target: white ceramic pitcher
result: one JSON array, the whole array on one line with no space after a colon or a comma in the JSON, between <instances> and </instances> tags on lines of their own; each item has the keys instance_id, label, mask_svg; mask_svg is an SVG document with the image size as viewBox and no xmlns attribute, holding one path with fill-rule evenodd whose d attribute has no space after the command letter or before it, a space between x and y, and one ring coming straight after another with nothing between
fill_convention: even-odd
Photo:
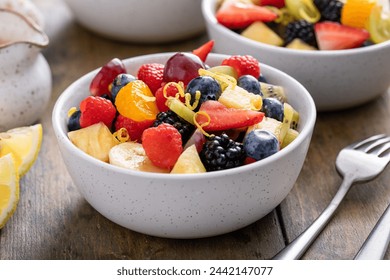
<instances>
[{"instance_id":1,"label":"white ceramic pitcher","mask_svg":"<svg viewBox=\"0 0 390 280\"><path fill-rule=\"evenodd\" d=\"M4 9L0 9L0 132L16 127L29 125L37 121L46 108L50 99L51 93L52 81L50 68L47 62L41 53L41 49L47 46L49 42L47 35L33 22L23 15L11 10Z\"/></svg>"}]
</instances>

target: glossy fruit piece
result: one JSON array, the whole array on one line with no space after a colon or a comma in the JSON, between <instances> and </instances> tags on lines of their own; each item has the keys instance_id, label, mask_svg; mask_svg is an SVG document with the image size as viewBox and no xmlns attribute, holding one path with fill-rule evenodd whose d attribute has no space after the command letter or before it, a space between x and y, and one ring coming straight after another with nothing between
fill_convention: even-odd
<instances>
[{"instance_id":1,"label":"glossy fruit piece","mask_svg":"<svg viewBox=\"0 0 390 280\"><path fill-rule=\"evenodd\" d=\"M368 19L372 9L375 5L376 1L370 0L347 0L344 5L341 11L341 24L362 29L366 27L366 23Z\"/></svg>"},{"instance_id":2,"label":"glossy fruit piece","mask_svg":"<svg viewBox=\"0 0 390 280\"><path fill-rule=\"evenodd\" d=\"M184 149L186 149L191 146L194 145L195 145L197 151L200 152L202 149L203 145L206 141L205 135L198 129L196 129L190 137L184 146Z\"/></svg>"},{"instance_id":3,"label":"glossy fruit piece","mask_svg":"<svg viewBox=\"0 0 390 280\"><path fill-rule=\"evenodd\" d=\"M142 144L147 156L152 162L155 166L166 169L171 169L175 164L180 155L183 151L182 143L182 139L180 134L176 128L169 124L163 123L156 127L152 127L145 130L142 137Z\"/></svg>"},{"instance_id":4,"label":"glossy fruit piece","mask_svg":"<svg viewBox=\"0 0 390 280\"><path fill-rule=\"evenodd\" d=\"M238 86L228 86L222 93L218 100L221 103L225 106L229 108L242 109L259 111L262 107L262 98L260 95L252 93Z\"/></svg>"},{"instance_id":5,"label":"glossy fruit piece","mask_svg":"<svg viewBox=\"0 0 390 280\"><path fill-rule=\"evenodd\" d=\"M89 96L80 102L80 108L81 113L80 118L80 127L84 128L97 123L102 122L108 127L111 127L113 121L116 115L116 111L115 107L110 100L99 96Z\"/></svg>"},{"instance_id":6,"label":"glossy fruit piece","mask_svg":"<svg viewBox=\"0 0 390 280\"><path fill-rule=\"evenodd\" d=\"M122 73L126 73L126 69L122 61L118 58L114 58L102 67L93 79L91 83L89 88L90 92L93 96L101 96L105 94L109 95L111 97L109 86L112 83L116 76Z\"/></svg>"},{"instance_id":7,"label":"glossy fruit piece","mask_svg":"<svg viewBox=\"0 0 390 280\"><path fill-rule=\"evenodd\" d=\"M159 63L149 63L147 64L143 64L139 69L136 77L146 83L152 92L153 94L160 88L163 81L164 65Z\"/></svg>"},{"instance_id":8,"label":"glossy fruit piece","mask_svg":"<svg viewBox=\"0 0 390 280\"><path fill-rule=\"evenodd\" d=\"M315 24L314 28L318 45L320 50L336 50L349 49L359 47L369 38L369 34L366 30L347 26L334 22L326 21Z\"/></svg>"},{"instance_id":9,"label":"glossy fruit piece","mask_svg":"<svg viewBox=\"0 0 390 280\"><path fill-rule=\"evenodd\" d=\"M197 123L206 131L218 131L238 128L250 126L260 122L265 114L257 111L242 109L228 108L219 102L210 100L203 103L196 118ZM207 115L208 117L204 116Z\"/></svg>"},{"instance_id":10,"label":"glossy fruit piece","mask_svg":"<svg viewBox=\"0 0 390 280\"><path fill-rule=\"evenodd\" d=\"M199 57L203 62L205 62L209 53L211 52L214 46L214 40L210 40L198 48L193 50L192 53Z\"/></svg>"},{"instance_id":11,"label":"glossy fruit piece","mask_svg":"<svg viewBox=\"0 0 390 280\"><path fill-rule=\"evenodd\" d=\"M315 23L319 21L321 17L321 14L317 8L314 4L312 0L285 0L285 2L287 9L294 18L298 20L305 20L310 23Z\"/></svg>"},{"instance_id":12,"label":"glossy fruit piece","mask_svg":"<svg viewBox=\"0 0 390 280\"><path fill-rule=\"evenodd\" d=\"M192 124L194 124L194 118L195 114L193 110L189 109L186 105L179 100L175 98L168 98L167 103L168 108L174 112L183 119Z\"/></svg>"},{"instance_id":13,"label":"glossy fruit piece","mask_svg":"<svg viewBox=\"0 0 390 280\"><path fill-rule=\"evenodd\" d=\"M70 116L68 120L68 125L67 123L68 131L70 131L77 130L81 128L80 123L80 121L81 111L76 109Z\"/></svg>"},{"instance_id":14,"label":"glossy fruit piece","mask_svg":"<svg viewBox=\"0 0 390 280\"><path fill-rule=\"evenodd\" d=\"M268 157L278 152L280 148L279 142L275 135L270 132L266 130L259 129L255 129L246 135L243 142L244 148L246 155L258 161Z\"/></svg>"},{"instance_id":15,"label":"glossy fruit piece","mask_svg":"<svg viewBox=\"0 0 390 280\"><path fill-rule=\"evenodd\" d=\"M283 103L287 101L287 98L285 94L284 89L283 87L278 85L274 85L264 82L260 82L261 90L264 96L264 98L275 98L282 102Z\"/></svg>"},{"instance_id":16,"label":"glossy fruit piece","mask_svg":"<svg viewBox=\"0 0 390 280\"><path fill-rule=\"evenodd\" d=\"M136 80L136 79L133 75L129 74L124 73L120 74L116 77L115 78L111 85L111 98L114 103L116 98L116 97L120 89L126 85L130 82Z\"/></svg>"},{"instance_id":17,"label":"glossy fruit piece","mask_svg":"<svg viewBox=\"0 0 390 280\"><path fill-rule=\"evenodd\" d=\"M370 32L370 36L371 40L375 43L381 43L390 40L390 11L383 11L383 8L380 6L374 6L371 11L371 13L368 20L368 31Z\"/></svg>"},{"instance_id":18,"label":"glossy fruit piece","mask_svg":"<svg viewBox=\"0 0 390 280\"><path fill-rule=\"evenodd\" d=\"M254 77L251 75L242 75L237 81L237 85L242 88L246 90L251 93L262 96L260 84L258 80Z\"/></svg>"},{"instance_id":19,"label":"glossy fruit piece","mask_svg":"<svg viewBox=\"0 0 390 280\"><path fill-rule=\"evenodd\" d=\"M152 126L154 120L135 121L129 118L127 118L119 114L116 119L115 124L115 131L117 131L122 128L125 128L130 138L130 141L134 141L139 142L141 141L142 134L144 130Z\"/></svg>"},{"instance_id":20,"label":"glossy fruit piece","mask_svg":"<svg viewBox=\"0 0 390 280\"><path fill-rule=\"evenodd\" d=\"M195 107L194 112L198 110L202 103L208 100L217 100L220 96L222 91L219 83L213 78L209 76L198 76L190 81L187 86L186 93L189 93L191 96L190 104ZM197 99L197 92L201 93L199 99Z\"/></svg>"},{"instance_id":21,"label":"glossy fruit piece","mask_svg":"<svg viewBox=\"0 0 390 280\"><path fill-rule=\"evenodd\" d=\"M231 1L225 1L222 5L218 10L216 14L217 21L221 24L228 28L233 29L239 29L244 28L256 21L269 22L275 20L277 17L277 15L268 9L260 6L255 5L251 3L243 3Z\"/></svg>"},{"instance_id":22,"label":"glossy fruit piece","mask_svg":"<svg viewBox=\"0 0 390 280\"><path fill-rule=\"evenodd\" d=\"M156 103L156 99L151 91L147 85L143 81L139 80L134 81L129 83L120 90L116 98L115 103L117 109L120 114L135 121L154 120L158 112L158 109Z\"/></svg>"},{"instance_id":23,"label":"glossy fruit piece","mask_svg":"<svg viewBox=\"0 0 390 280\"><path fill-rule=\"evenodd\" d=\"M125 142L117 145L112 148L109 153L109 162L110 164L133 170L146 172L165 173L169 173L169 170L157 167L153 164L147 156L143 147L142 144L134 142Z\"/></svg>"},{"instance_id":24,"label":"glossy fruit piece","mask_svg":"<svg viewBox=\"0 0 390 280\"><path fill-rule=\"evenodd\" d=\"M234 55L227 58L222 61L221 65L227 65L233 67L237 72L238 77L242 76L243 75L251 75L257 78L260 76L260 68L259 61L255 58L249 55Z\"/></svg>"},{"instance_id":25,"label":"glossy fruit piece","mask_svg":"<svg viewBox=\"0 0 390 280\"><path fill-rule=\"evenodd\" d=\"M205 66L202 60L197 56L191 53L183 53L179 52L174 55L169 59L165 65L163 76L163 81L167 83L170 82L183 82L185 86L194 78L198 76L198 71L201 67L204 70Z\"/></svg>"},{"instance_id":26,"label":"glossy fruit piece","mask_svg":"<svg viewBox=\"0 0 390 280\"><path fill-rule=\"evenodd\" d=\"M191 145L183 151L183 152L178 159L173 168L171 172L171 173L176 174L183 174L202 173L206 172L206 170L199 156L197 149L195 145Z\"/></svg>"},{"instance_id":27,"label":"glossy fruit piece","mask_svg":"<svg viewBox=\"0 0 390 280\"><path fill-rule=\"evenodd\" d=\"M33 126L20 127L11 129L5 132L0 133L0 158L8 154L12 154L15 163L16 169L21 177L26 174L31 167L34 163L38 156L41 147L43 134L41 124L31 125Z\"/></svg>"},{"instance_id":28,"label":"glossy fruit piece","mask_svg":"<svg viewBox=\"0 0 390 280\"><path fill-rule=\"evenodd\" d=\"M220 66L215 66L208 69L207 70L214 73L219 74L223 74L228 75L232 77L237 80L238 78L238 74L234 67L227 65L218 65Z\"/></svg>"},{"instance_id":29,"label":"glossy fruit piece","mask_svg":"<svg viewBox=\"0 0 390 280\"><path fill-rule=\"evenodd\" d=\"M264 6L273 6L279 8L281 8L285 6L285 0L252 0L253 3L257 5Z\"/></svg>"},{"instance_id":30,"label":"glossy fruit piece","mask_svg":"<svg viewBox=\"0 0 390 280\"><path fill-rule=\"evenodd\" d=\"M108 128L102 121L93 125L77 130L69 132L68 136L71 142L81 150L91 156L102 161L107 162L109 158L108 156L110 149L120 143L113 135Z\"/></svg>"},{"instance_id":31,"label":"glossy fruit piece","mask_svg":"<svg viewBox=\"0 0 390 280\"><path fill-rule=\"evenodd\" d=\"M167 103L167 97L175 97L176 95L179 91L177 87L180 84L173 84L172 83L165 85L165 84L158 89L155 94L156 100L156 104L160 112L164 112L168 110L169 110L169 108L166 103ZM185 101L184 97L179 97L179 100L183 102ZM164 87L165 89L165 94L164 91Z\"/></svg>"},{"instance_id":32,"label":"glossy fruit piece","mask_svg":"<svg viewBox=\"0 0 390 280\"><path fill-rule=\"evenodd\" d=\"M275 32L262 22L258 21L253 23L244 30L241 34L244 37L263 43L276 46L282 46L284 42L282 38Z\"/></svg>"},{"instance_id":33,"label":"glossy fruit piece","mask_svg":"<svg viewBox=\"0 0 390 280\"><path fill-rule=\"evenodd\" d=\"M284 115L284 104L277 99L273 98L265 98L263 100L263 104L262 109L261 111L265 113L265 116L271 118L275 119L279 121L283 121Z\"/></svg>"},{"instance_id":34,"label":"glossy fruit piece","mask_svg":"<svg viewBox=\"0 0 390 280\"><path fill-rule=\"evenodd\" d=\"M17 207L19 199L20 188L19 187L19 177L18 170L15 166L14 158L11 154L7 154L7 155L0 157L0 220L0 229L4 227L7 222L11 217L15 211Z\"/></svg>"}]
</instances>

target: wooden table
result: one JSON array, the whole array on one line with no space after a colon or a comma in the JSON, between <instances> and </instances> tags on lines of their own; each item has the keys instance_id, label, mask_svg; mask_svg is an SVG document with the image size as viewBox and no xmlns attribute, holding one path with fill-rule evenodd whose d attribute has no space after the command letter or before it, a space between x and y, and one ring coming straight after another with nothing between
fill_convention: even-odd
<instances>
[{"instance_id":1,"label":"wooden table","mask_svg":"<svg viewBox=\"0 0 390 280\"><path fill-rule=\"evenodd\" d=\"M140 45L110 41L89 32L75 23L69 12L62 3L38 1L46 13L48 21L46 28L51 40L50 46L43 52L51 67L53 78L53 93L50 106L40 120L44 129L44 137L39 157L29 172L22 178L20 200L16 213L0 232L0 259L211 259L269 259L306 228L326 206L340 185L341 179L335 169L335 159L341 148L354 141L379 133L390 133L390 91L374 101L357 108L338 112L319 114L308 155L300 175L292 191L276 210L254 224L232 233L217 237L193 240L179 240L151 237L121 227L104 218L85 201L71 179L62 161L51 124L51 114L54 103L63 90L80 76L102 65L114 57L125 58L150 53L170 51L189 51L208 40L206 33L183 42L161 45ZM353 187L333 219L303 257L303 259L322 260L335 260L352 259L390 201L390 167L376 179ZM390 259L390 249L384 258Z\"/></svg>"}]
</instances>

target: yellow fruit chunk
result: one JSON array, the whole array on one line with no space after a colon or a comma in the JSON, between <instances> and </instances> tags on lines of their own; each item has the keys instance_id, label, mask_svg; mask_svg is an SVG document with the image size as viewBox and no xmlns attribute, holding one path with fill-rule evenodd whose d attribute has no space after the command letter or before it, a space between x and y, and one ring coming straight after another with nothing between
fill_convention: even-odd
<instances>
[{"instance_id":1,"label":"yellow fruit chunk","mask_svg":"<svg viewBox=\"0 0 390 280\"><path fill-rule=\"evenodd\" d=\"M193 145L189 146L180 156L174 166L171 172L172 173L202 173L206 172L206 170L200 158L195 145L194 143Z\"/></svg>"},{"instance_id":2,"label":"yellow fruit chunk","mask_svg":"<svg viewBox=\"0 0 390 280\"><path fill-rule=\"evenodd\" d=\"M156 100L148 86L144 82L140 80L136 80L129 83L120 90L115 100L115 104L117 109L120 114L135 121L151 120L155 119L158 112L159 112L156 104Z\"/></svg>"},{"instance_id":3,"label":"yellow fruit chunk","mask_svg":"<svg viewBox=\"0 0 390 280\"><path fill-rule=\"evenodd\" d=\"M42 140L42 124L35 124L37 125L16 128L0 133L0 157L10 153L14 156L15 165L18 171L19 176L22 176L28 171L35 161L38 155L41 146Z\"/></svg>"},{"instance_id":4,"label":"yellow fruit chunk","mask_svg":"<svg viewBox=\"0 0 390 280\"><path fill-rule=\"evenodd\" d=\"M368 20L367 28L370 34L371 40L376 44L384 42L388 40L390 40L390 12L388 11L384 11L384 9L380 6L374 6L376 7L372 8L371 13Z\"/></svg>"},{"instance_id":5,"label":"yellow fruit chunk","mask_svg":"<svg viewBox=\"0 0 390 280\"><path fill-rule=\"evenodd\" d=\"M372 0L347 0L342 9L341 14L341 23L345 25L357 28L365 28L367 21L372 9L374 6L376 1Z\"/></svg>"},{"instance_id":6,"label":"yellow fruit chunk","mask_svg":"<svg viewBox=\"0 0 390 280\"><path fill-rule=\"evenodd\" d=\"M8 154L0 158L0 229L5 225L16 209L19 199L19 175L17 170L15 167L15 163L12 154Z\"/></svg>"},{"instance_id":7,"label":"yellow fruit chunk","mask_svg":"<svg viewBox=\"0 0 390 280\"><path fill-rule=\"evenodd\" d=\"M262 105L262 97L259 95L253 94L238 86L228 86L222 93L218 100L222 104L229 108L244 109L251 110L255 110L257 111L261 109Z\"/></svg>"},{"instance_id":8,"label":"yellow fruit chunk","mask_svg":"<svg viewBox=\"0 0 390 280\"><path fill-rule=\"evenodd\" d=\"M262 22L254 22L244 30L241 34L243 36L249 39L250 39L263 43L276 46L282 46L284 42L282 38Z\"/></svg>"},{"instance_id":9,"label":"yellow fruit chunk","mask_svg":"<svg viewBox=\"0 0 390 280\"><path fill-rule=\"evenodd\" d=\"M117 140L104 123L100 122L90 126L77 130L69 132L68 136L72 143L80 149L93 157L108 163L109 157L109 152L112 147L119 144L119 140Z\"/></svg>"}]
</instances>

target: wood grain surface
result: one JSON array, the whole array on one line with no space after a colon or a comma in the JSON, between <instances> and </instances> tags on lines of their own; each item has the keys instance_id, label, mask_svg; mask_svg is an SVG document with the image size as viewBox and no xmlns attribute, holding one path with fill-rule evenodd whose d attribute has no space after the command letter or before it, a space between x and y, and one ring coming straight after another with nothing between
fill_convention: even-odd
<instances>
[{"instance_id":1,"label":"wood grain surface","mask_svg":"<svg viewBox=\"0 0 390 280\"><path fill-rule=\"evenodd\" d=\"M390 133L390 91L374 101L359 107L339 112L319 113L311 145L301 173L292 191L278 208L259 221L243 229L217 237L189 240L164 239L140 234L116 225L102 216L85 201L71 179L61 158L51 123L51 114L55 101L65 88L82 75L104 64L115 56L122 59L134 56L158 52L191 50L209 39L205 33L186 41L160 45L139 45L112 41L91 33L78 25L64 5L60 5L58 0L50 3L40 0L48 20L46 28L51 40L49 47L42 52L50 64L53 77L53 91L50 105L40 120L44 129L44 137L39 157L30 171L22 178L20 201L16 212L4 228L0 230L0 259L22 260L29 259L252 259L269 259L300 233L320 214L337 190L341 182L334 165L337 154L343 147L353 142L378 133ZM390 201L390 170L389 168L376 179L353 187L333 219L303 257L303 259L334 260L352 259ZM384 258L390 259L390 249Z\"/></svg>"}]
</instances>

